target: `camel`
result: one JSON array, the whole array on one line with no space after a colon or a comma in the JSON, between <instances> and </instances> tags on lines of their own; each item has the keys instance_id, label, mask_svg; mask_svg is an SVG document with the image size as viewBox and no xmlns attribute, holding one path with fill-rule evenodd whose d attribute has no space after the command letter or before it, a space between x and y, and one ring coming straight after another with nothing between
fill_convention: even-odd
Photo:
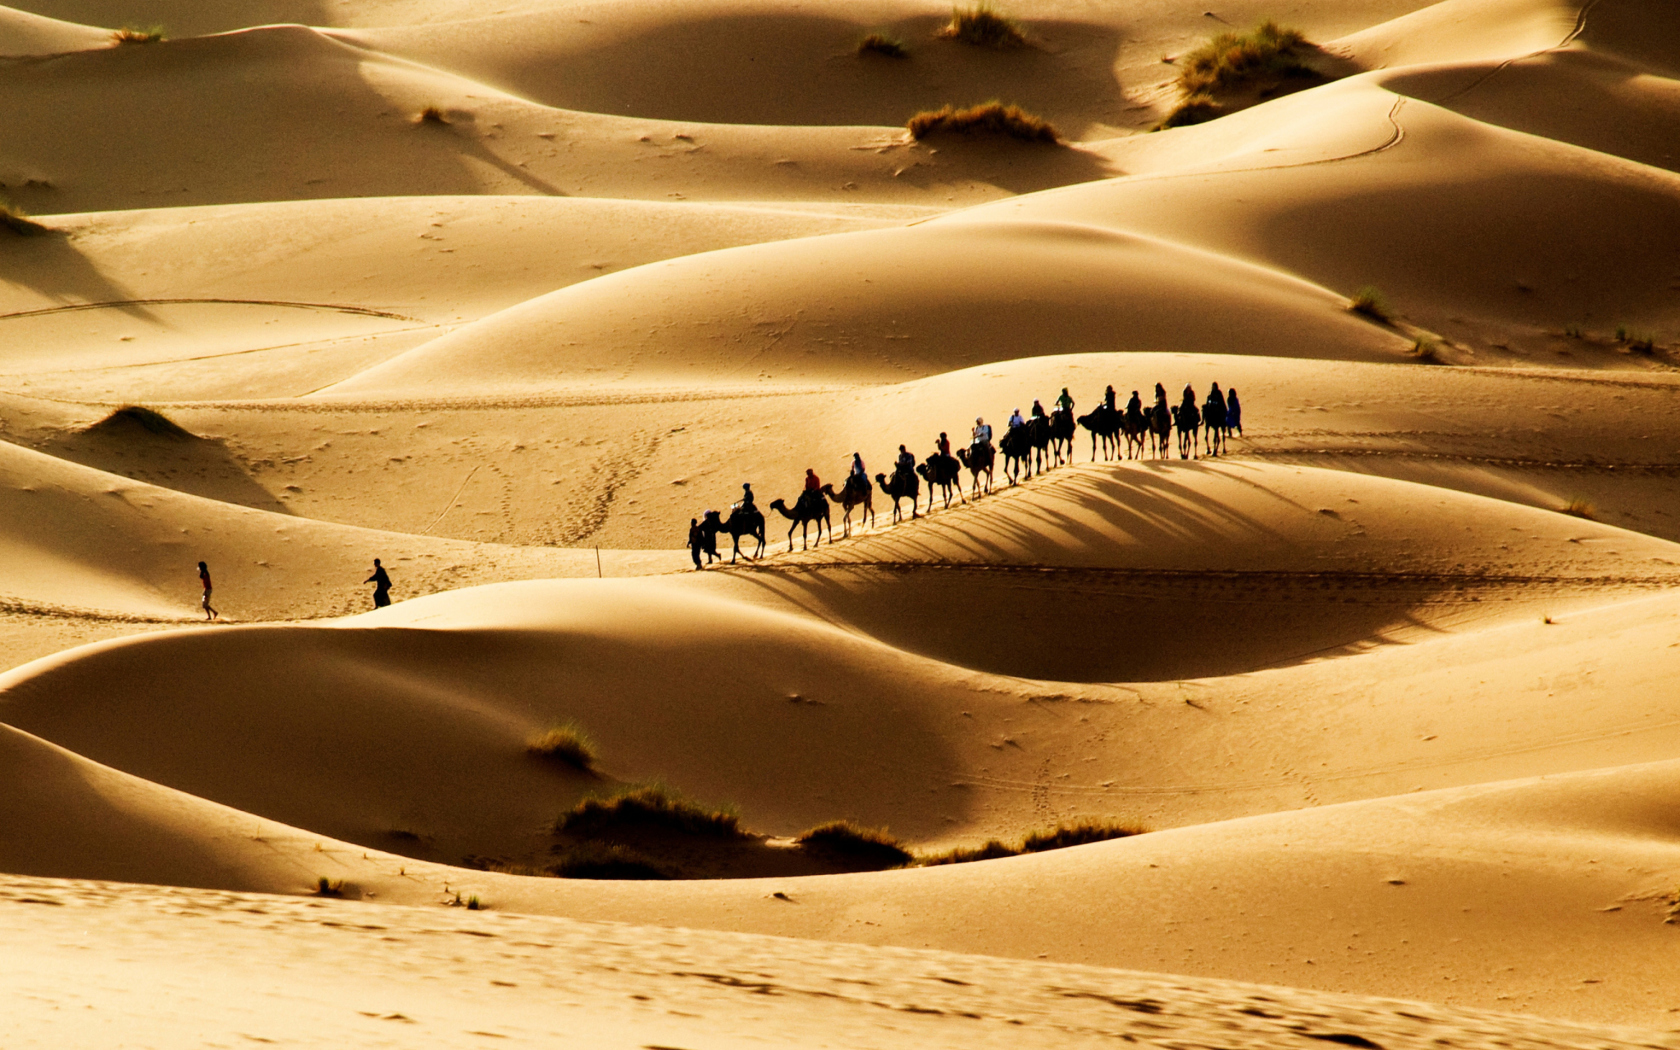
<instances>
[{"instance_id":1,"label":"camel","mask_svg":"<svg viewBox=\"0 0 1680 1050\"><path fill-rule=\"evenodd\" d=\"M1157 402L1148 412L1149 424L1152 448L1155 458L1168 458L1173 422L1173 418L1166 403Z\"/></svg>"},{"instance_id":2,"label":"camel","mask_svg":"<svg viewBox=\"0 0 1680 1050\"><path fill-rule=\"evenodd\" d=\"M1061 465L1064 461L1064 450L1067 463L1071 463L1073 458L1073 439L1076 433L1076 425L1072 411L1059 408L1054 410L1049 418L1049 448L1054 460L1054 465Z\"/></svg>"},{"instance_id":3,"label":"camel","mask_svg":"<svg viewBox=\"0 0 1680 1050\"><path fill-rule=\"evenodd\" d=\"M925 463L917 466L915 471L928 483L929 499L929 513L933 510L934 491L937 486L941 490L944 498L944 506L948 509L953 487L960 501L967 503L966 498L961 491L960 480L961 465L956 458L948 454L941 453L929 456Z\"/></svg>"},{"instance_id":4,"label":"camel","mask_svg":"<svg viewBox=\"0 0 1680 1050\"><path fill-rule=\"evenodd\" d=\"M1031 461L1032 449L1027 427L1023 425L1008 430L1000 441L1000 450L1004 455L1006 476L1011 485L1016 485L1024 463L1027 477L1031 477Z\"/></svg>"},{"instance_id":5,"label":"camel","mask_svg":"<svg viewBox=\"0 0 1680 1050\"><path fill-rule=\"evenodd\" d=\"M1121 427L1125 442L1127 459L1143 459L1150 430L1149 415L1141 407L1135 408L1128 407L1121 419Z\"/></svg>"},{"instance_id":6,"label":"camel","mask_svg":"<svg viewBox=\"0 0 1680 1050\"><path fill-rule=\"evenodd\" d=\"M907 496L912 501L912 518L919 518L918 500L919 496L919 483L917 474L913 471L900 469L895 471L890 483L884 474L878 472L874 477L881 490L885 494L893 499L893 522L897 523L902 520L900 501Z\"/></svg>"},{"instance_id":7,"label":"camel","mask_svg":"<svg viewBox=\"0 0 1680 1050\"><path fill-rule=\"evenodd\" d=\"M959 449L956 454L963 466L970 470L973 476L972 493L976 499L981 495L981 475L985 477L984 492L990 494L992 487L996 451L990 442L985 442L966 449Z\"/></svg>"},{"instance_id":8,"label":"camel","mask_svg":"<svg viewBox=\"0 0 1680 1050\"><path fill-rule=\"evenodd\" d=\"M844 537L849 538L850 534L851 516L853 508L861 504L863 511L860 517L860 525L874 525L874 512L872 506L872 489L867 478L860 475L849 477L841 494L837 494L831 484L825 484L821 490L830 501L841 506L843 510Z\"/></svg>"},{"instance_id":9,"label":"camel","mask_svg":"<svg viewBox=\"0 0 1680 1050\"><path fill-rule=\"evenodd\" d=\"M766 543L764 516L754 508L749 510L737 505L726 520L722 520L718 511L708 511L701 525L702 530L707 534L708 546L715 547L717 533L724 532L730 534L734 543L730 564L735 564L739 552L739 541L742 536L752 536L757 542L757 551L749 559L761 556Z\"/></svg>"},{"instance_id":10,"label":"camel","mask_svg":"<svg viewBox=\"0 0 1680 1050\"><path fill-rule=\"evenodd\" d=\"M1092 412L1077 419L1078 424L1091 431L1092 439L1092 462L1096 462L1098 444L1100 439L1104 461L1112 459L1119 451L1119 434L1122 424L1122 414L1104 403L1098 405Z\"/></svg>"},{"instance_id":11,"label":"camel","mask_svg":"<svg viewBox=\"0 0 1680 1050\"><path fill-rule=\"evenodd\" d=\"M1041 473L1049 467L1049 448L1052 436L1050 419L1044 416L1034 416L1025 425L1026 438L1031 451L1028 458L1026 476L1029 481L1035 472Z\"/></svg>"},{"instance_id":12,"label":"camel","mask_svg":"<svg viewBox=\"0 0 1680 1050\"><path fill-rule=\"evenodd\" d=\"M1181 459L1188 459L1199 452L1198 441L1201 423L1201 414L1194 403L1187 401L1174 410L1175 424L1179 434L1178 447Z\"/></svg>"},{"instance_id":13,"label":"camel","mask_svg":"<svg viewBox=\"0 0 1680 1050\"><path fill-rule=\"evenodd\" d=\"M1210 393L1203 407L1202 413L1205 436L1204 444L1209 456L1219 456L1224 447L1227 430L1227 412L1223 402Z\"/></svg>"},{"instance_id":14,"label":"camel","mask_svg":"<svg viewBox=\"0 0 1680 1050\"><path fill-rule=\"evenodd\" d=\"M809 549L807 531L810 524L814 522L818 529L817 544L820 548L825 527L829 530L829 539L832 544L831 519L827 501L819 490L809 490L801 494L792 510L788 509L784 501L779 498L772 501L769 506L794 523L788 529L788 547L791 552L791 539L793 530L796 526L800 529L802 538L802 550Z\"/></svg>"}]
</instances>

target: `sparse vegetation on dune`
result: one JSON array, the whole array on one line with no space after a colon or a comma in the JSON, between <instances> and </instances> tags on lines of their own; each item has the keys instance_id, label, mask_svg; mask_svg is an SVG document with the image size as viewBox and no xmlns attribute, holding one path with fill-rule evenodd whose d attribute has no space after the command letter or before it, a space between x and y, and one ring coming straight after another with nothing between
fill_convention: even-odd
<instances>
[{"instance_id":1,"label":"sparse vegetation on dune","mask_svg":"<svg viewBox=\"0 0 1680 1050\"><path fill-rule=\"evenodd\" d=\"M414 122L418 125L434 124L439 125L446 125L450 123L444 111L436 105L427 105L416 117Z\"/></svg>"},{"instance_id":2,"label":"sparse vegetation on dune","mask_svg":"<svg viewBox=\"0 0 1680 1050\"><path fill-rule=\"evenodd\" d=\"M534 736L527 741L526 752L534 757L567 765L584 772L594 772L594 764L597 758L596 745L590 736L575 722L567 722Z\"/></svg>"},{"instance_id":3,"label":"sparse vegetation on dune","mask_svg":"<svg viewBox=\"0 0 1680 1050\"><path fill-rule=\"evenodd\" d=\"M707 808L685 798L662 784L638 786L608 798L587 798L557 820L555 833L597 838L625 831L657 831L724 838L746 837L747 833L740 826L739 816L731 807Z\"/></svg>"},{"instance_id":4,"label":"sparse vegetation on dune","mask_svg":"<svg viewBox=\"0 0 1680 1050\"><path fill-rule=\"evenodd\" d=\"M856 47L856 54L861 57L871 55L897 59L909 58L909 52L900 40L878 32L865 36Z\"/></svg>"},{"instance_id":5,"label":"sparse vegetation on dune","mask_svg":"<svg viewBox=\"0 0 1680 1050\"><path fill-rule=\"evenodd\" d=\"M1155 131L1204 123L1223 115L1225 108L1209 95L1202 93L1198 93L1185 98L1171 113L1156 126Z\"/></svg>"},{"instance_id":6,"label":"sparse vegetation on dune","mask_svg":"<svg viewBox=\"0 0 1680 1050\"><path fill-rule=\"evenodd\" d=\"M122 406L86 428L88 433L117 432L137 427L153 435L178 439L193 439L197 436L156 410L142 405L131 404Z\"/></svg>"},{"instance_id":7,"label":"sparse vegetation on dune","mask_svg":"<svg viewBox=\"0 0 1680 1050\"><path fill-rule=\"evenodd\" d=\"M1263 79L1318 79L1321 75L1301 61L1299 53L1309 45L1303 33L1268 20L1249 33L1222 33L1178 60L1179 85L1187 98L1199 94L1231 91L1250 86Z\"/></svg>"},{"instance_id":8,"label":"sparse vegetation on dune","mask_svg":"<svg viewBox=\"0 0 1680 1050\"><path fill-rule=\"evenodd\" d=\"M1444 363L1438 344L1429 338L1418 338L1414 343L1411 351L1415 359L1423 363L1436 364Z\"/></svg>"},{"instance_id":9,"label":"sparse vegetation on dune","mask_svg":"<svg viewBox=\"0 0 1680 1050\"><path fill-rule=\"evenodd\" d=\"M315 887L313 891L314 895L322 897L339 898L344 895L344 882L340 880L332 880L325 876L319 876L316 881Z\"/></svg>"},{"instance_id":10,"label":"sparse vegetation on dune","mask_svg":"<svg viewBox=\"0 0 1680 1050\"><path fill-rule=\"evenodd\" d=\"M544 869L543 873L557 877L574 879L648 881L669 879L673 876L666 868L650 857L622 845L612 844L587 843L565 851L557 862Z\"/></svg>"},{"instance_id":11,"label":"sparse vegetation on dune","mask_svg":"<svg viewBox=\"0 0 1680 1050\"><path fill-rule=\"evenodd\" d=\"M923 111L912 117L906 126L912 138L919 140L945 135L988 136L1008 138L1026 142L1057 144L1061 141L1058 132L1049 122L1014 105L1005 105L995 100L960 110L948 105L937 111Z\"/></svg>"},{"instance_id":12,"label":"sparse vegetation on dune","mask_svg":"<svg viewBox=\"0 0 1680 1050\"><path fill-rule=\"evenodd\" d=\"M32 220L22 209L3 199L0 199L0 228L21 236L34 236L49 233L49 228Z\"/></svg>"},{"instance_id":13,"label":"sparse vegetation on dune","mask_svg":"<svg viewBox=\"0 0 1680 1050\"><path fill-rule=\"evenodd\" d=\"M1379 289L1373 286L1366 286L1357 290L1349 300L1348 309L1383 324L1392 322L1392 311L1386 299Z\"/></svg>"},{"instance_id":14,"label":"sparse vegetation on dune","mask_svg":"<svg viewBox=\"0 0 1680 1050\"><path fill-rule=\"evenodd\" d=\"M1010 50L1028 47L1029 43L1017 24L984 3L968 8L954 8L949 22L936 34L941 38L950 39L974 46L998 50Z\"/></svg>"},{"instance_id":15,"label":"sparse vegetation on dune","mask_svg":"<svg viewBox=\"0 0 1680 1050\"><path fill-rule=\"evenodd\" d=\"M1030 833L1017 844L1010 845L993 838L980 847L959 847L942 853L919 856L914 862L916 866L934 866L1005 858L1144 834L1147 829L1135 825L1088 818L1061 824L1056 827Z\"/></svg>"},{"instance_id":16,"label":"sparse vegetation on dune","mask_svg":"<svg viewBox=\"0 0 1680 1050\"><path fill-rule=\"evenodd\" d=\"M1563 513L1589 520L1597 520L1597 509L1593 503L1583 498L1577 497L1571 499L1562 509Z\"/></svg>"},{"instance_id":17,"label":"sparse vegetation on dune","mask_svg":"<svg viewBox=\"0 0 1680 1050\"><path fill-rule=\"evenodd\" d=\"M849 821L834 821L811 828L799 835L796 840L799 846L807 851L858 862L874 868L888 868L906 864L913 859L912 854L901 846L885 829L861 827Z\"/></svg>"},{"instance_id":18,"label":"sparse vegetation on dune","mask_svg":"<svg viewBox=\"0 0 1680 1050\"><path fill-rule=\"evenodd\" d=\"M118 45L143 44L161 42L167 38L161 25L144 28L129 26L125 26L111 32L110 36L113 44Z\"/></svg>"}]
</instances>

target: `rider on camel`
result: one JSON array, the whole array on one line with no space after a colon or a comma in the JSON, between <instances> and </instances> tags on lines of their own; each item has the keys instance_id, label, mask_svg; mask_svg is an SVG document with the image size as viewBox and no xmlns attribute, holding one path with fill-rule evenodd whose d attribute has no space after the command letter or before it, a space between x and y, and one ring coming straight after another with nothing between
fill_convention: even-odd
<instances>
[{"instance_id":1,"label":"rider on camel","mask_svg":"<svg viewBox=\"0 0 1680 1050\"><path fill-rule=\"evenodd\" d=\"M992 438L992 428L984 422L983 418L977 417L972 433L971 447L979 447L985 445L990 445Z\"/></svg>"},{"instance_id":2,"label":"rider on camel","mask_svg":"<svg viewBox=\"0 0 1680 1050\"><path fill-rule=\"evenodd\" d=\"M1031 415L1033 419L1040 419L1047 418L1046 413L1039 400L1035 399L1031 411Z\"/></svg>"},{"instance_id":3,"label":"rider on camel","mask_svg":"<svg viewBox=\"0 0 1680 1050\"><path fill-rule=\"evenodd\" d=\"M1074 401L1069 393L1068 388L1064 387L1054 403L1060 411L1071 413L1074 406Z\"/></svg>"},{"instance_id":4,"label":"rider on camel","mask_svg":"<svg viewBox=\"0 0 1680 1050\"><path fill-rule=\"evenodd\" d=\"M1025 420L1022 416L1018 407L1013 409L1007 425L1009 430L1013 431L1025 425Z\"/></svg>"},{"instance_id":5,"label":"rider on camel","mask_svg":"<svg viewBox=\"0 0 1680 1050\"><path fill-rule=\"evenodd\" d=\"M1116 412L1116 392L1111 384L1106 387L1104 398L1104 403L1109 412Z\"/></svg>"},{"instance_id":6,"label":"rider on camel","mask_svg":"<svg viewBox=\"0 0 1680 1050\"><path fill-rule=\"evenodd\" d=\"M743 495L737 507L743 511L756 512L755 498L749 483L742 483Z\"/></svg>"},{"instance_id":7,"label":"rider on camel","mask_svg":"<svg viewBox=\"0 0 1680 1050\"><path fill-rule=\"evenodd\" d=\"M936 441L936 451L941 456L950 457L950 442L946 432L940 432L938 439Z\"/></svg>"},{"instance_id":8,"label":"rider on camel","mask_svg":"<svg viewBox=\"0 0 1680 1050\"><path fill-rule=\"evenodd\" d=\"M895 473L901 473L907 475L912 474L916 465L915 456L908 451L905 445L901 444L895 463Z\"/></svg>"},{"instance_id":9,"label":"rider on camel","mask_svg":"<svg viewBox=\"0 0 1680 1050\"><path fill-rule=\"evenodd\" d=\"M804 491L807 493L816 492L820 492L822 484L812 468L807 468L806 475L804 481Z\"/></svg>"},{"instance_id":10,"label":"rider on camel","mask_svg":"<svg viewBox=\"0 0 1680 1050\"><path fill-rule=\"evenodd\" d=\"M1135 413L1141 413L1142 410L1141 399L1138 391L1134 389L1131 393L1131 397L1126 408L1126 415L1131 416Z\"/></svg>"}]
</instances>

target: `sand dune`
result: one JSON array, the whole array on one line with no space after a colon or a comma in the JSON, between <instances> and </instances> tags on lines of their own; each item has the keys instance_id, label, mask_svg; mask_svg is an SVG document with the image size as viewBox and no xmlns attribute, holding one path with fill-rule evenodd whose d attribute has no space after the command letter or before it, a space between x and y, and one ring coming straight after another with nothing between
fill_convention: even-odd
<instances>
[{"instance_id":1,"label":"sand dune","mask_svg":"<svg viewBox=\"0 0 1680 1050\"><path fill-rule=\"evenodd\" d=\"M950 9L921 0L614 2L44 0L0 11L1 192L40 221L0 226L0 905L25 1046L252 1039L457 1046L497 1036L584 1045L1086 1045L1669 1046L1671 1035L1473 1013L1488 1008L1672 1028L1676 831L1680 418L1674 375L1680 24L1667 0L1303 0L1295 5L1041 2L1013 10L1032 46L995 52L935 38ZM1207 389L1241 389L1246 423L1225 457L1102 461L1082 430L1070 466L893 524L887 498L842 541L805 549L771 509L767 556L690 572L685 522L754 486L760 507L793 497L807 468L838 482L855 451L872 469L1068 389L1084 414L1104 391ZM575 844L553 822L584 797L652 781L738 815L755 836L736 852L650 834L620 842L696 879L538 878ZM1193 48L1275 16L1303 30L1330 82L1236 86L1241 112L1157 134ZM883 828L922 853L1089 819L1151 832L997 861L836 875L790 837L835 818ZM905 137L914 110L995 97L1042 111L1068 138L1058 146ZM594 741L593 772L531 755L531 736L572 721ZM391 566L398 604L364 614L372 557ZM196 561L209 561L227 624L199 620ZM902 37L907 60L857 57L867 31ZM167 41L118 46L111 28L162 24ZM1381 290L1391 321L1349 310L1361 287Z\"/></svg>"}]
</instances>

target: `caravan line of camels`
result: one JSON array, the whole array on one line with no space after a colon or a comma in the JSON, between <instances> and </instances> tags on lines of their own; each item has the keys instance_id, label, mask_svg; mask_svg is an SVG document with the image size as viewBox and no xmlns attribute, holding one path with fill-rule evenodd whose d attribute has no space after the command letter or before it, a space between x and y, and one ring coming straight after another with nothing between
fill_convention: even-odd
<instances>
[{"instance_id":1,"label":"caravan line of camels","mask_svg":"<svg viewBox=\"0 0 1680 1050\"><path fill-rule=\"evenodd\" d=\"M953 451L945 434L941 432L935 452L919 464L902 444L891 475L876 472L872 486L860 456L854 452L852 469L840 491L807 471L806 486L791 508L784 499L773 499L768 506L789 521L788 544L799 529L803 549L809 549L809 528L816 525L816 545L820 546L825 532L833 543L830 504L842 509L843 537L849 538L854 510L859 510L860 526L874 524L873 494L876 487L893 501L893 523L902 521L901 501L910 500L911 518L920 518L919 498L925 481L929 514L937 493L948 508L954 498L967 503L960 477L965 468L972 475L971 494L975 499L992 491L997 456L1002 454L1005 476L1011 485L1073 460L1075 438L1080 427L1090 432L1093 460L1171 458L1174 434L1180 459L1224 455L1230 433L1242 434L1241 407L1235 388L1222 392L1216 382L1199 407L1192 386L1185 385L1179 405L1169 406L1163 385L1156 383L1154 403L1145 407L1136 389L1125 408L1117 407L1114 387L1108 386L1100 404L1088 414L1075 417L1073 400L1065 387L1048 413L1036 399L1028 417L1015 410L1001 439L993 446L992 428L977 418L970 445ZM749 559L762 556L766 543L766 523L748 483L727 518L712 509L691 524L689 543L696 569L719 558L716 536L727 533L732 539L731 565L740 557L742 536L757 541Z\"/></svg>"}]
</instances>

